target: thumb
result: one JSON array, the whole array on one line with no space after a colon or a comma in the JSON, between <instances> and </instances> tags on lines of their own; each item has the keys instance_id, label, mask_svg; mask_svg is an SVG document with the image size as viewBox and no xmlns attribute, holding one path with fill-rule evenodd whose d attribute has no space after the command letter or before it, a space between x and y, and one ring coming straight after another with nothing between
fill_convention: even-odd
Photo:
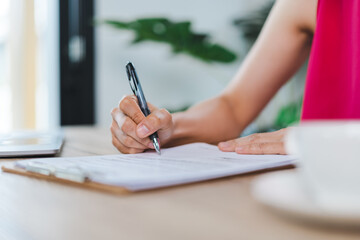
<instances>
[{"instance_id":1,"label":"thumb","mask_svg":"<svg viewBox=\"0 0 360 240\"><path fill-rule=\"evenodd\" d=\"M171 126L172 120L171 114L166 110L164 109L159 109L161 110L156 110L150 114L139 123L136 129L136 134L137 134L139 138L144 138L161 129L165 129Z\"/></svg>"}]
</instances>

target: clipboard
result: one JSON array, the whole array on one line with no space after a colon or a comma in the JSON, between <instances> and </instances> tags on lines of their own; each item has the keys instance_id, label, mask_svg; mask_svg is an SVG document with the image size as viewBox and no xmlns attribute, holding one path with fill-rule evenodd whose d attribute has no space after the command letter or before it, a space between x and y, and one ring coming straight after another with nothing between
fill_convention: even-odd
<instances>
[{"instance_id":1,"label":"clipboard","mask_svg":"<svg viewBox=\"0 0 360 240\"><path fill-rule=\"evenodd\" d=\"M77 181L62 177L62 178L54 176L53 174L48 175L37 172L27 170L22 168L17 167L13 164L10 166L2 166L1 168L3 172L20 175L33 178L44 180L52 182L56 182L65 185L82 188L114 194L130 194L131 191L123 187L108 185L95 182L92 181L87 178L85 178L83 182Z\"/></svg>"},{"instance_id":2,"label":"clipboard","mask_svg":"<svg viewBox=\"0 0 360 240\"><path fill-rule=\"evenodd\" d=\"M134 192L124 187L108 185L91 181L89 179L85 179L84 182L80 182L68 179L63 178L59 178L52 175L46 175L39 173L26 171L26 170L15 166L13 163L12 166L2 166L1 168L3 172L20 175L24 176L57 183L73 187L83 188L85 189L98 191L112 194L121 195L126 195ZM288 165L284 166L280 166L270 170L279 170L290 169L294 167L293 165ZM270 169L262 169L264 170L258 170L249 173L261 173L268 172Z\"/></svg>"},{"instance_id":3,"label":"clipboard","mask_svg":"<svg viewBox=\"0 0 360 240\"><path fill-rule=\"evenodd\" d=\"M3 170L5 172L57 182L65 184L119 194L149 190L199 182L231 176L239 175L257 171L277 168L292 165L296 159L294 156L269 156L239 155L235 153L224 153L219 151L217 147L203 143L194 143L163 150L164 151L160 158L155 152L150 152L134 155L121 155L123 154L79 157L49 158L21 160L8 165L4 165Z\"/></svg>"}]
</instances>

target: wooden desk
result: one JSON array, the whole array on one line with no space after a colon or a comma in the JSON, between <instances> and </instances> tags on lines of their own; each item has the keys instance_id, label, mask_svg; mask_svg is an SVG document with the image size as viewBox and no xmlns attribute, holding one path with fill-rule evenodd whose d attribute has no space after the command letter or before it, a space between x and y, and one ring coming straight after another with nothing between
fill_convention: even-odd
<instances>
[{"instance_id":1,"label":"wooden desk","mask_svg":"<svg viewBox=\"0 0 360 240\"><path fill-rule=\"evenodd\" d=\"M281 217L262 207L252 199L249 191L251 180L259 174L234 177L177 187L126 195L112 195L58 184L0 172L0 239L50 240L55 239L127 239L131 240L144 239L164 239L169 240L184 239L293 239L324 239L328 240L335 239L360 239L360 233L326 229L297 223ZM61 156L78 156L117 153L112 146L108 130L102 130L91 128L66 128L66 141ZM0 164L5 164L15 160L3 159Z\"/></svg>"}]
</instances>

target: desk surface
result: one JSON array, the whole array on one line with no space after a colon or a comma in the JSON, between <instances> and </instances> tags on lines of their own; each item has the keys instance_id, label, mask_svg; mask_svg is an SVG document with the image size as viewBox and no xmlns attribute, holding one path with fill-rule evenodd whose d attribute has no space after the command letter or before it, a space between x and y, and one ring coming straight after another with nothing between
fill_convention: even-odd
<instances>
[{"instance_id":1,"label":"desk surface","mask_svg":"<svg viewBox=\"0 0 360 240\"><path fill-rule=\"evenodd\" d=\"M113 195L49 182L6 173L0 173L0 239L127 239L131 240L144 239L164 239L168 240L185 239L297 239L324 239L328 240L337 239L360 239L360 233L334 230L297 223L274 214L254 201L250 194L250 181L259 174L250 174L171 188L156 190L126 195ZM108 130L89 128L66 128L66 140L61 156L80 156L117 153L111 144L111 140ZM16 159L1 159L0 164L6 164Z\"/></svg>"}]
</instances>

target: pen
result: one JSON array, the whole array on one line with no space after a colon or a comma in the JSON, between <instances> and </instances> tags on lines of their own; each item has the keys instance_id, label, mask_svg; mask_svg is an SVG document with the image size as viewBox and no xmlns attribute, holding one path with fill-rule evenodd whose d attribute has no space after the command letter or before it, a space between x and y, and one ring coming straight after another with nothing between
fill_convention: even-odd
<instances>
[{"instance_id":1,"label":"pen","mask_svg":"<svg viewBox=\"0 0 360 240\"><path fill-rule=\"evenodd\" d=\"M134 67L132 63L128 62L126 66L126 70L130 86L135 96L137 97L139 106L145 117L149 115L151 113L148 107L140 82ZM152 141L155 149L156 151L159 155L161 154L160 149L159 138L157 132L153 133L149 137Z\"/></svg>"}]
</instances>

